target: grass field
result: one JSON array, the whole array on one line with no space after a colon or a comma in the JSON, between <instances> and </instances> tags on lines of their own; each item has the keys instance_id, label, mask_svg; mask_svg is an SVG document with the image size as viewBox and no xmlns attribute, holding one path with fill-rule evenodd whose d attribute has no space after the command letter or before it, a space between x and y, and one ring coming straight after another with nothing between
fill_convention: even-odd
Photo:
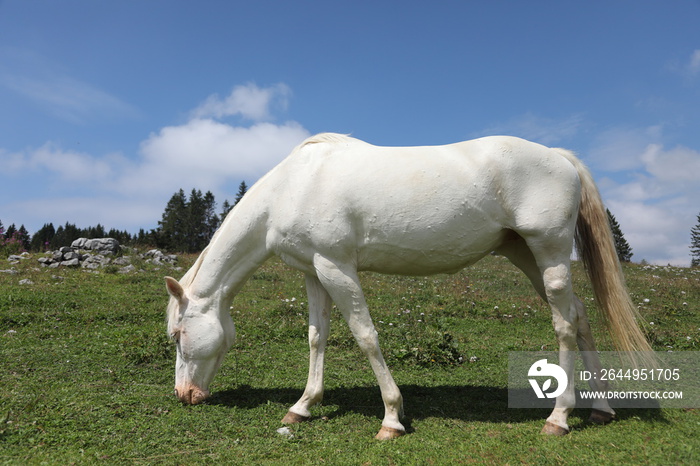
<instances>
[{"instance_id":1,"label":"grass field","mask_svg":"<svg viewBox=\"0 0 700 466\"><path fill-rule=\"evenodd\" d=\"M384 411L374 376L337 311L333 315L326 367L326 394L323 404L315 408L313 422L290 426L291 436L277 434L281 418L302 393L307 372L306 299L303 276L272 260L257 272L233 303L232 313L239 337L211 387L212 397L203 405L183 406L173 396L174 348L165 336L166 295L162 276L184 274L143 264L142 272L124 275L108 268L98 273L69 269L40 269L34 257L14 266L18 274L0 273L0 464L200 464L351 464L372 465L492 463L585 464L700 464L700 409L620 410L618 421L604 427L588 423L588 411L576 409L570 419L572 434L559 439L539 435L548 411L507 408L507 352L556 348L549 310L536 296L522 274L502 258L490 257L455 275L413 278L365 274L362 278L384 353L404 396L409 435L387 443L373 440ZM655 350L700 350L700 269L631 265L624 266L633 299L638 303ZM574 271L576 292L587 301L600 349L612 349L591 306L591 290L578 263ZM195 257L182 257L179 264L186 270Z\"/></svg>"}]
</instances>

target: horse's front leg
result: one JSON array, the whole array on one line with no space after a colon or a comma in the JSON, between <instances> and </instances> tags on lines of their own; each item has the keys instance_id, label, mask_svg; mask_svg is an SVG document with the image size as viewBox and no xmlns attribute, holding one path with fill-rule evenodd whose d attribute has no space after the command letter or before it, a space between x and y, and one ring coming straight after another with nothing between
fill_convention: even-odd
<instances>
[{"instance_id":1,"label":"horse's front leg","mask_svg":"<svg viewBox=\"0 0 700 466\"><path fill-rule=\"evenodd\" d=\"M325 348L329 333L330 313L332 303L330 297L317 278L307 275L306 284L309 306L309 333L310 361L308 378L305 390L301 398L290 409L281 422L287 424L302 422L310 419L310 407L321 401L323 396L324 386L323 377Z\"/></svg>"},{"instance_id":2,"label":"horse's front leg","mask_svg":"<svg viewBox=\"0 0 700 466\"><path fill-rule=\"evenodd\" d=\"M379 384L385 409L385 413L381 429L375 438L382 440L395 438L405 434L405 428L399 420L403 415L403 400L399 389L394 381L381 353L377 333L372 322L356 270L350 265L334 262L317 254L313 261L320 281L326 289L341 312L362 351L368 358Z\"/></svg>"}]
</instances>

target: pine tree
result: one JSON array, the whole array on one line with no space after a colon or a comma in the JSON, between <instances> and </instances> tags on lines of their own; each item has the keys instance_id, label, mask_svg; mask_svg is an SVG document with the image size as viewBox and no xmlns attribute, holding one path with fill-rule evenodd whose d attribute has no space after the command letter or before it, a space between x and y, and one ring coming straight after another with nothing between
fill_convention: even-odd
<instances>
[{"instance_id":1,"label":"pine tree","mask_svg":"<svg viewBox=\"0 0 700 466\"><path fill-rule=\"evenodd\" d=\"M105 231L104 227L99 223L94 227L90 227L83 229L81 233L81 237L92 238L102 238L108 236Z\"/></svg>"},{"instance_id":2,"label":"pine tree","mask_svg":"<svg viewBox=\"0 0 700 466\"><path fill-rule=\"evenodd\" d=\"M690 247L691 251L691 267L696 267L700 266L700 213L697 217L698 222L691 230L691 243Z\"/></svg>"},{"instance_id":3,"label":"pine tree","mask_svg":"<svg viewBox=\"0 0 700 466\"><path fill-rule=\"evenodd\" d=\"M43 225L43 227L33 234L31 242L30 247L32 251L41 252L49 249L52 240L56 233L56 231L52 223L48 223Z\"/></svg>"},{"instance_id":4,"label":"pine tree","mask_svg":"<svg viewBox=\"0 0 700 466\"><path fill-rule=\"evenodd\" d=\"M104 235L104 237L113 238L117 240L121 245L128 244L132 242L132 235L125 230L122 231L112 228Z\"/></svg>"},{"instance_id":5,"label":"pine tree","mask_svg":"<svg viewBox=\"0 0 700 466\"><path fill-rule=\"evenodd\" d=\"M180 189L170 200L167 205L165 211L157 229L151 232L151 237L155 240L156 246L174 251L197 252L204 249L219 226L219 218L216 214L216 204L214 195L209 191L203 195L201 191L193 188L188 198L185 197L184 191ZM145 235L139 233L139 241L143 241Z\"/></svg>"},{"instance_id":6,"label":"pine tree","mask_svg":"<svg viewBox=\"0 0 700 466\"><path fill-rule=\"evenodd\" d=\"M211 239L221 223L219 217L216 213L216 203L214 195L208 190L204 197L205 221L205 240L207 244ZM206 243L205 245L202 247L206 247Z\"/></svg>"},{"instance_id":7,"label":"pine tree","mask_svg":"<svg viewBox=\"0 0 700 466\"><path fill-rule=\"evenodd\" d=\"M167 204L161 220L158 222L159 226L154 232L154 238L157 247L164 248L173 251L186 251L185 233L186 234L185 228L187 212L187 201L183 190L181 189L171 197Z\"/></svg>"},{"instance_id":8,"label":"pine tree","mask_svg":"<svg viewBox=\"0 0 700 466\"><path fill-rule=\"evenodd\" d=\"M55 234L51 240L51 249L57 249L64 246L70 246L73 241L81 237L82 231L75 226L77 225L66 222L65 226L59 226L56 230Z\"/></svg>"},{"instance_id":9,"label":"pine tree","mask_svg":"<svg viewBox=\"0 0 700 466\"><path fill-rule=\"evenodd\" d=\"M224 202L222 205L222 211L220 215L221 222L223 223L223 221L226 217L233 207L228 201L229 200L224 200Z\"/></svg>"},{"instance_id":10,"label":"pine tree","mask_svg":"<svg viewBox=\"0 0 700 466\"><path fill-rule=\"evenodd\" d=\"M630 262L632 255L632 249L624 237L619 225L615 218L607 208L606 210L611 229L613 234L616 251L620 262Z\"/></svg>"},{"instance_id":11,"label":"pine tree","mask_svg":"<svg viewBox=\"0 0 700 466\"><path fill-rule=\"evenodd\" d=\"M152 240L152 235L147 233L146 232L143 228L140 228L138 233L134 238L135 245L136 244L141 245L145 245L152 244L153 238Z\"/></svg>"},{"instance_id":12,"label":"pine tree","mask_svg":"<svg viewBox=\"0 0 700 466\"><path fill-rule=\"evenodd\" d=\"M200 247L204 234L203 232L206 221L206 211L203 196L200 190L192 189L187 205L186 243L186 252L195 252L204 248Z\"/></svg>"},{"instance_id":13,"label":"pine tree","mask_svg":"<svg viewBox=\"0 0 700 466\"><path fill-rule=\"evenodd\" d=\"M12 238L16 231L16 227L14 223L12 224L6 229L4 235L5 235L5 239L9 239L8 240Z\"/></svg>"},{"instance_id":14,"label":"pine tree","mask_svg":"<svg viewBox=\"0 0 700 466\"><path fill-rule=\"evenodd\" d=\"M18 254L26 250L28 245L29 237L23 224L18 231L13 223L5 232L1 222L0 223L0 256L7 257L14 254Z\"/></svg>"},{"instance_id":15,"label":"pine tree","mask_svg":"<svg viewBox=\"0 0 700 466\"><path fill-rule=\"evenodd\" d=\"M26 251L30 248L30 243L31 237L23 224L22 224L18 230L15 236L21 243L22 249Z\"/></svg>"},{"instance_id":16,"label":"pine tree","mask_svg":"<svg viewBox=\"0 0 700 466\"><path fill-rule=\"evenodd\" d=\"M248 189L247 185L246 185L245 181L242 181L239 186L239 190L237 194L235 199L234 206L239 202L246 193Z\"/></svg>"}]
</instances>

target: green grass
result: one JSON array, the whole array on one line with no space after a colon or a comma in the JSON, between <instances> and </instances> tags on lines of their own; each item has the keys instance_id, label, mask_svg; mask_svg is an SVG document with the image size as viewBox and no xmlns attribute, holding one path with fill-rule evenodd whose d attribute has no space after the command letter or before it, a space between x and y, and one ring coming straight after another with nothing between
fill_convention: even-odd
<instances>
[{"instance_id":1,"label":"green grass","mask_svg":"<svg viewBox=\"0 0 700 466\"><path fill-rule=\"evenodd\" d=\"M361 276L387 361L404 395L409 435L387 443L373 440L384 410L374 376L337 311L333 315L326 368L326 393L323 404L313 409L314 421L291 427L291 439L277 434L281 418L301 394L308 371L304 277L273 260L257 272L234 302L232 313L239 337L211 387L212 398L200 406L183 406L173 397L174 349L165 336L166 295L162 277L176 272L144 265L141 273L128 275L60 269L39 269L33 259L16 264L19 275L0 273L0 464L128 463L167 464L323 464L580 463L698 463L700 459L700 410L621 410L618 421L603 427L588 423L586 410L575 410L569 421L574 431L562 439L539 435L547 411L507 408L507 352L556 348L549 309L534 294L525 277L502 258L490 257L455 275L418 278L368 274ZM629 265L624 267L633 298L639 304L655 349L700 350L700 270ZM576 292L590 303L591 291L582 271L575 265ZM601 349L611 349L593 310L589 310ZM188 266L195 257L185 257L180 265ZM18 284L27 277L32 285Z\"/></svg>"}]
</instances>

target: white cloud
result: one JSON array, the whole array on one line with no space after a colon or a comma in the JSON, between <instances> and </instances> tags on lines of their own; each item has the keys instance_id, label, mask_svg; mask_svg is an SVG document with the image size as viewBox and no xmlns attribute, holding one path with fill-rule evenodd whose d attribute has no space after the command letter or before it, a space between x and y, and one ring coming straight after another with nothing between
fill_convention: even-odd
<instances>
[{"instance_id":1,"label":"white cloud","mask_svg":"<svg viewBox=\"0 0 700 466\"><path fill-rule=\"evenodd\" d=\"M700 152L682 146L678 146L669 150L664 150L660 144L650 144L641 155L640 159L644 165L645 170L660 181L668 183L672 186L677 186L678 183L689 183L698 184L698 177L700 173Z\"/></svg>"},{"instance_id":2,"label":"white cloud","mask_svg":"<svg viewBox=\"0 0 700 466\"><path fill-rule=\"evenodd\" d=\"M294 120L279 124L259 121L249 126L237 126L206 118L194 118L184 124L162 128L141 142L137 157L131 160L119 154L100 156L62 149L58 144L48 142L40 148L13 153L0 149L0 184L4 176L16 184L29 177L42 180L42 184L52 186L51 197L37 197L0 205L4 223L25 223L30 232L36 231L44 222L62 224L68 221L83 227L100 223L106 226L135 231L142 227L147 229L154 228L169 197L180 188L188 191L193 188L213 192L218 202L235 197L240 181L244 180L250 185L288 155L295 146L311 134ZM277 97L284 85L263 89L248 85L236 95L235 104L226 104L216 115L225 116L237 107L240 114L255 118L271 115ZM79 197L82 192L89 192L89 196Z\"/></svg>"},{"instance_id":3,"label":"white cloud","mask_svg":"<svg viewBox=\"0 0 700 466\"><path fill-rule=\"evenodd\" d=\"M594 153L597 170L609 173L598 181L605 202L620 223L622 231L634 252L633 260L638 261L645 259L650 262L660 264L688 265L690 261L688 245L690 230L694 224L698 209L697 201L700 197L700 185L697 181L697 175L700 171L700 152L680 145L667 150L662 144L646 142L659 136L658 131L628 129L609 132L597 142L604 141L609 145L599 145ZM622 169L630 170L621 176ZM621 159L613 159L617 153Z\"/></svg>"},{"instance_id":4,"label":"white cloud","mask_svg":"<svg viewBox=\"0 0 700 466\"><path fill-rule=\"evenodd\" d=\"M666 67L667 70L685 79L687 84L693 82L696 78L700 76L700 49L696 49L690 53L690 55L686 58L681 60L675 59L669 62Z\"/></svg>"},{"instance_id":5,"label":"white cloud","mask_svg":"<svg viewBox=\"0 0 700 466\"><path fill-rule=\"evenodd\" d=\"M675 207L676 200L670 200L666 202L646 203L607 198L606 204L616 218L626 239L633 249L633 261L638 262L644 259L653 264L664 265L669 264L681 266L688 266L690 262L689 247L689 238L694 218L687 206Z\"/></svg>"},{"instance_id":6,"label":"white cloud","mask_svg":"<svg viewBox=\"0 0 700 466\"><path fill-rule=\"evenodd\" d=\"M260 88L253 83L236 86L227 97L222 99L216 94L211 95L191 113L194 119L207 118L215 118L220 119L227 116L240 116L253 121L265 121L271 118L270 110L274 104L285 110L292 90L286 85L281 83L267 88Z\"/></svg>"},{"instance_id":7,"label":"white cloud","mask_svg":"<svg viewBox=\"0 0 700 466\"><path fill-rule=\"evenodd\" d=\"M56 143L48 142L37 149L31 149L16 153L0 152L0 159L7 174L17 175L21 174L35 176L42 173L46 174L48 182L78 181L85 185L90 182L101 183L113 178L128 162L122 155L114 153L101 157L97 157L84 153L61 149Z\"/></svg>"},{"instance_id":8,"label":"white cloud","mask_svg":"<svg viewBox=\"0 0 700 466\"><path fill-rule=\"evenodd\" d=\"M597 136L590 151L585 155L586 161L592 168L610 172L618 172L628 170L637 170L643 168L643 163L641 155L649 145L660 140L661 132L661 126L652 126L645 128L624 128L620 127L608 129Z\"/></svg>"},{"instance_id":9,"label":"white cloud","mask_svg":"<svg viewBox=\"0 0 700 466\"><path fill-rule=\"evenodd\" d=\"M255 180L272 168L291 152L293 148L310 134L296 122L290 122L280 125L269 123L258 123L249 127L238 127L207 119L194 119L183 125L167 127L152 135L140 145L144 163L133 172L126 175L120 183L125 191L152 191L175 190L181 187L196 186L206 189L217 189L226 183L239 183L242 179Z\"/></svg>"}]
</instances>

